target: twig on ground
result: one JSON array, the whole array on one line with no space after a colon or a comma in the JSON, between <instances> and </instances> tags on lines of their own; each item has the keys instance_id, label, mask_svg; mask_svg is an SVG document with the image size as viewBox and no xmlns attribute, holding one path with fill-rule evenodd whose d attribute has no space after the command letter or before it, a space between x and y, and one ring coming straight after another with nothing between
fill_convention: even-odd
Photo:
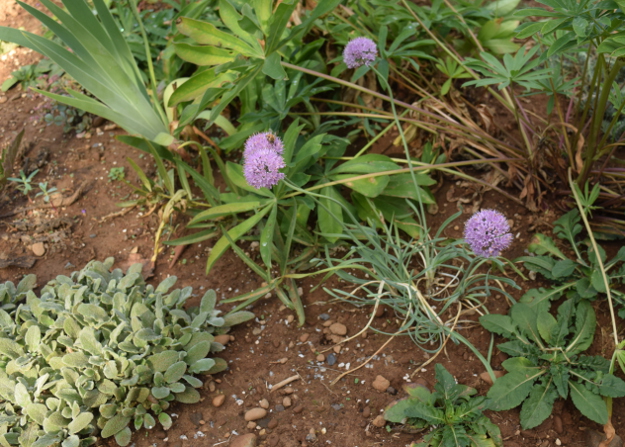
<instances>
[{"instance_id":1,"label":"twig on ground","mask_svg":"<svg viewBox=\"0 0 625 447\"><path fill-rule=\"evenodd\" d=\"M290 377L280 382L273 386L272 387L270 392L272 392L289 384L301 378L302 377L298 374L295 375Z\"/></svg>"}]
</instances>

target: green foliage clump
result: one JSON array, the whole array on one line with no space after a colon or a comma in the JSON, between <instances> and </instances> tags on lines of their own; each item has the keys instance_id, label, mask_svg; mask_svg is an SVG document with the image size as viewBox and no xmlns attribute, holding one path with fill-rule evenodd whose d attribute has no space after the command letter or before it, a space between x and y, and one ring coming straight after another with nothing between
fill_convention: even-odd
<instances>
[{"instance_id":1,"label":"green foliage clump","mask_svg":"<svg viewBox=\"0 0 625 447\"><path fill-rule=\"evenodd\" d=\"M119 268L112 271L113 259L109 258L104 262L91 262L82 271L73 273L70 277L58 276L43 288L38 297L33 291L36 281L35 275L28 275L16 286L10 282L0 285L0 446L45 447L59 444L63 447L81 447L94 444L99 430L102 438L114 436L120 446L130 443L131 427L151 429L159 422L167 430L173 423L167 411L172 402L195 403L201 398L197 389L204 383L193 374L211 374L227 369L224 359L206 357L225 348L214 340L214 335L227 332L230 326L249 320L254 314L239 312L221 317L215 308L216 296L213 290L206 291L198 308L182 308L192 293L191 287L169 291L177 279L170 276L155 288L143 282L140 263L130 267L125 276Z\"/></svg>"},{"instance_id":2,"label":"green foliage clump","mask_svg":"<svg viewBox=\"0 0 625 447\"><path fill-rule=\"evenodd\" d=\"M483 415L482 411L487 408L488 400L482 396L475 396L477 391L469 386L458 384L450 373L442 365L436 364L436 376L437 382L432 393L423 386L406 386L405 389L409 396L392 404L386 409L384 416L387 421L398 423L405 423L416 428L434 427L432 431L425 435L419 446L497 447L503 445L499 428Z\"/></svg>"},{"instance_id":3,"label":"green foliage clump","mask_svg":"<svg viewBox=\"0 0 625 447\"><path fill-rule=\"evenodd\" d=\"M583 228L581 222L580 214L577 209L573 209L554 222L554 233L561 241L566 241L572 250L574 256L567 256L556 244L553 239L540 233L535 235L528 249L537 256L523 257L519 258L529 270L539 273L556 285L549 289L531 290L527 293L542 301L547 301L557 299L566 293L567 297L576 300L584 299L593 300L598 296L607 293L597 255L589 239L580 237ZM609 284L622 283L625 277L625 247L621 248L615 256L608 262L604 249L597 245L601 262L604 267ZM621 305L620 316L625 318L625 294L611 288L612 294ZM597 195L599 189L595 188Z\"/></svg>"},{"instance_id":4,"label":"green foliage clump","mask_svg":"<svg viewBox=\"0 0 625 447\"><path fill-rule=\"evenodd\" d=\"M492 401L490 409L500 411L511 409L523 403L520 415L521 426L525 429L536 427L551 414L554 402L559 396L565 399L569 396L583 415L600 424L606 424L610 418L603 397L625 397L625 381L609 373L610 361L600 356L579 355L591 346L596 325L596 318L594 310L588 301L566 300L558 309L557 318L549 313L549 303L543 300L533 300L528 302L520 302L512 306L509 315L484 315L479 320L485 328L511 340L498 345L498 349L512 357L501 363L509 373L497 380L487 394Z\"/></svg>"}]
</instances>

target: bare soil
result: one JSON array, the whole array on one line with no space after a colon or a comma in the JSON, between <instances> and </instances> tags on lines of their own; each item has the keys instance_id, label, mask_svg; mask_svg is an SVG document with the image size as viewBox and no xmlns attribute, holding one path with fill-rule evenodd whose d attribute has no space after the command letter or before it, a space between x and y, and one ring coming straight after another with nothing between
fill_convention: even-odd
<instances>
[{"instance_id":1,"label":"bare soil","mask_svg":"<svg viewBox=\"0 0 625 447\"><path fill-rule=\"evenodd\" d=\"M221 355L230 364L227 371L205 379L202 402L195 405L174 405L174 426L169 430L139 431L132 436L136 447L161 446L169 447L235 445L238 436L251 432L258 436L257 445L292 447L317 445L403 447L423 436L401 427L373 423L387 405L405 395L402 385L418 381L430 387L434 384L434 362L442 363L460 382L476 388L484 395L490 386L479 377L485 368L465 346L448 343L444 352L424 368L420 366L430 358L406 336L389 337L370 330L339 346L329 328L332 323L344 324L349 338L366 326L372 310L334 301L320 288L310 291L319 281L314 278L300 282L306 311L306 325L297 328L295 314L283 307L275 296L260 300L251 308L257 319L233 329L227 348ZM109 181L110 168L125 167L126 178L132 183L139 182L125 158L129 156L147 172L154 173L153 161L114 139L122 132L105 122L81 138L63 133L61 128L32 120L34 110L42 98L15 88L0 96L0 147L6 146L25 128L23 148L14 170L39 168L35 182L48 182L68 198L80 188L81 193L71 205L58 208L45 207L41 198L29 199L11 187L0 201L0 263L16 260L34 265L30 268L11 266L0 269L0 281L19 281L25 274L36 273L40 287L57 275L80 269L90 260L114 257L118 266L147 261L152 257L154 236L159 221L158 212L135 208L124 215L116 215L121 209L116 204L129 198L131 189L119 181ZM170 268L173 252L167 247L158 257L151 280L157 282L170 275L178 277L177 287L192 286L198 296L190 304L196 304L204 289L215 288L219 297L228 298L260 287L260 280L230 251L221 259L208 277L203 273L210 244L196 244L188 247ZM469 199L464 206L467 214L477 207L499 209L512 219L516 240L506 257L521 256L534 231L547 231L557 212L548 209L539 216L488 191L471 189L453 179L443 178L436 194L440 208L429 223L435 229L456 210L458 198ZM551 417L536 429L524 431L519 426L519 410L488 414L501 429L505 446L585 446L587 433L602 427L582 417L569 401L558 401ZM34 20L10 0L0 1L0 25L20 27L38 32ZM592 352L608 356L613 352L608 333L609 315L605 303L595 303L599 324ZM0 57L0 83L10 76L10 71L38 59L30 50L18 49ZM490 334L477 323L458 330L484 354L488 349ZM373 327L391 333L400 325L396 317L388 310L374 318ZM259 406L262 399L268 400L268 416L251 424L244 420L245 411ZM615 402L613 422L618 434L625 434L625 406L622 399ZM486 303L491 313L506 313L509 305L503 297L494 295ZM510 292L517 298L529 288L548 285L513 277L523 290ZM380 392L371 386L378 375L390 381L390 388ZM447 236L460 237L465 217L450 227ZM296 380L274 392L270 387L294 375ZM498 371L504 356L495 349L492 366ZM176 219L177 236L183 234L185 216ZM42 242L45 253L37 257L32 248ZM226 396L218 408L212 402L219 395ZM113 440L101 440L100 446L116 446ZM334 385L330 382L347 371L351 371ZM335 280L326 287L347 287ZM258 256L248 245L243 248ZM227 312L233 305L221 307Z\"/></svg>"}]
</instances>

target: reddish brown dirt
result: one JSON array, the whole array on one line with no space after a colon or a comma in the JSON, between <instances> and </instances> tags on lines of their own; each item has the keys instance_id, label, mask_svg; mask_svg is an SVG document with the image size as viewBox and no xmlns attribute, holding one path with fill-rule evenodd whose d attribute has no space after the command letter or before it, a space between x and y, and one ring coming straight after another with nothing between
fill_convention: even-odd
<instances>
[{"instance_id":1,"label":"reddish brown dirt","mask_svg":"<svg viewBox=\"0 0 625 447\"><path fill-rule=\"evenodd\" d=\"M397 426L376 427L372 422L388 404L404 395L402 387L417 369L412 379L434 384L433 363L421 369L428 356L406 337L398 336L382 347L390 338L369 330L335 350L327 329L328 321L344 323L350 337L367 325L371 310L333 301L321 288L311 291L319 279L313 277L300 283L306 308L306 324L298 329L292 312L284 308L275 297L258 301L252 308L257 320L235 328L223 357L229 362L229 370L206 380L201 404L173 407L175 425L168 431L138 432L132 437L136 447L159 446L173 447L226 445L241 434L256 433L259 445L289 447L319 445L355 447L376 446L403 447L421 438ZM157 213L147 216L148 210L135 209L123 216L101 220L121 209L115 205L133 192L120 182L110 182L107 175L111 168L124 166L128 181L138 183L125 158L129 156L148 172L155 172L151 160L113 139L120 131L95 128L88 139L63 134L60 127L33 124L31 111L41 100L31 94L14 89L3 95L8 100L0 105L0 148L10 142L25 127L25 150L15 167L17 172L25 157L35 159L46 148L50 154L34 181L49 183L68 197L85 181L87 190L73 205L58 209L33 209L0 219L0 257L34 256L30 246L39 240L44 242L45 252L30 269L11 267L0 270L0 281L17 281L25 274L36 273L40 287L55 276L82 268L89 260L114 256L119 266L134 252L147 260L152 256L154 234L159 222ZM158 256L153 282L175 274L179 286L192 286L197 293L213 287L223 299L260 287L260 280L229 251L207 277L203 272L210 243L188 247L174 267L169 269L170 247ZM585 431L602 429L580 415L570 402L558 401L552 416L536 430L521 431L518 410L488 414L500 427L507 446L585 446ZM529 238L529 222L552 222L555 215L532 216L524 209L489 192L478 195L481 208L498 208L513 220L513 232L518 235L514 246L506 255L510 258L522 255ZM442 363L460 382L477 388L481 395L490 387L479 376L485 368L465 346L450 343L436 361ZM428 222L434 229L456 210L454 199L466 186L443 178L444 185L437 193L440 211ZM9 1L0 3L0 24L37 29L24 13ZM0 215L42 204L40 197L32 204L20 193L10 187L4 201L0 197ZM483 354L487 351L491 336L477 324L460 330ZM4 81L18 64L33 62L35 55L17 49L8 63L0 65L0 82ZM269 401L269 416L249 425L244 419L244 411L258 406L262 399ZM48 231L19 229L22 223L43 224L57 218L67 218L65 226ZM400 322L388 311L374 320L373 326L391 333ZM618 434L625 434L625 406L622 399L614 403L614 423ZM609 355L611 348L607 333L598 329L593 351ZM508 303L501 297L492 295L486 304L491 313L507 313ZM379 374L390 381L392 389L380 393L370 386ZM379 356L333 385L329 384L340 374L360 365L377 351ZM515 278L523 290L510 292L517 298L525 290L545 284ZM608 327L609 321L606 305L597 305L600 327ZM296 374L297 380L274 393L269 387ZM465 216L445 235L459 238ZM336 356L336 364L316 360L320 353L327 357L331 352ZM213 399L222 393L226 400L218 409L212 405ZM493 367L500 370L501 356L494 350ZM335 280L327 287L346 287ZM114 441L103 441L99 445L115 446ZM175 221L182 230L184 218ZM15 54L19 58L17 64L10 61Z\"/></svg>"}]
</instances>

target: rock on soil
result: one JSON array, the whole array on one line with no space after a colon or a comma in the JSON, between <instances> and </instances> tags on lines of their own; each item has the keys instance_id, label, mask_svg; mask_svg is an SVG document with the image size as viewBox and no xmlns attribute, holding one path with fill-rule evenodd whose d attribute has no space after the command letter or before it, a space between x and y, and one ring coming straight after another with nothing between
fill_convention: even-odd
<instances>
[{"instance_id":1,"label":"rock on soil","mask_svg":"<svg viewBox=\"0 0 625 447\"><path fill-rule=\"evenodd\" d=\"M605 439L605 434L599 432L595 430L588 430L586 434L586 447L598 447ZM613 439L607 447L623 447L623 440L616 434Z\"/></svg>"},{"instance_id":2,"label":"rock on soil","mask_svg":"<svg viewBox=\"0 0 625 447\"><path fill-rule=\"evenodd\" d=\"M259 408L254 408L249 410L246 412L244 417L246 421L254 421L263 418L267 415L267 411L263 408L257 407Z\"/></svg>"},{"instance_id":3,"label":"rock on soil","mask_svg":"<svg viewBox=\"0 0 625 447\"><path fill-rule=\"evenodd\" d=\"M372 422L374 426L379 427L384 427L384 426L386 422L383 416L382 415L378 415Z\"/></svg>"},{"instance_id":4,"label":"rock on soil","mask_svg":"<svg viewBox=\"0 0 625 447\"><path fill-rule=\"evenodd\" d=\"M44 255L45 253L45 248L43 242L39 242L34 244L30 247L34 255L40 257Z\"/></svg>"},{"instance_id":5,"label":"rock on soil","mask_svg":"<svg viewBox=\"0 0 625 447\"><path fill-rule=\"evenodd\" d=\"M239 436L238 436L230 443L230 447L256 447L257 443L257 438L255 434L251 433Z\"/></svg>"},{"instance_id":6,"label":"rock on soil","mask_svg":"<svg viewBox=\"0 0 625 447\"><path fill-rule=\"evenodd\" d=\"M480 378L485 382L490 385L493 385L493 382L488 372L484 372L480 374ZM493 371L496 378L499 378L505 375L507 373L504 371L500 371L494 370L496 371Z\"/></svg>"},{"instance_id":7,"label":"rock on soil","mask_svg":"<svg viewBox=\"0 0 625 447\"><path fill-rule=\"evenodd\" d=\"M377 390L383 392L387 390L390 386L390 381L382 376L378 374L372 384L372 387Z\"/></svg>"},{"instance_id":8,"label":"rock on soil","mask_svg":"<svg viewBox=\"0 0 625 447\"><path fill-rule=\"evenodd\" d=\"M212 400L212 403L214 407L219 407L224 403L225 399L225 395L221 394L217 396Z\"/></svg>"},{"instance_id":9,"label":"rock on soil","mask_svg":"<svg viewBox=\"0 0 625 447\"><path fill-rule=\"evenodd\" d=\"M347 329L345 325L341 323L333 323L329 328L332 334L343 336L347 334Z\"/></svg>"}]
</instances>

